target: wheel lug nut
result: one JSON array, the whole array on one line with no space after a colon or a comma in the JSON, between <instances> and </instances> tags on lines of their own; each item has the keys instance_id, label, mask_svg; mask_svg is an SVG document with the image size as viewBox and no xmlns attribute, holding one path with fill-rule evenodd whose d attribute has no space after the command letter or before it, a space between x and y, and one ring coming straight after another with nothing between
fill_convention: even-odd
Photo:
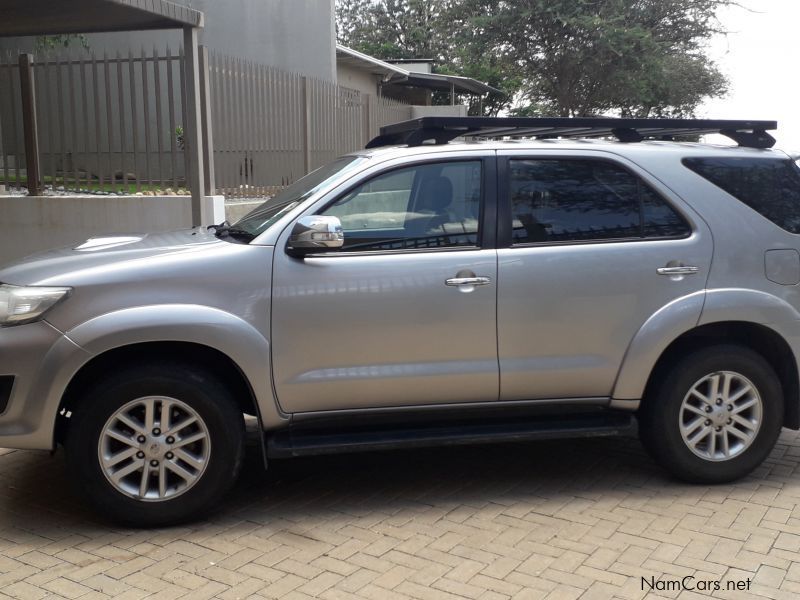
<instances>
[{"instance_id":1,"label":"wheel lug nut","mask_svg":"<svg viewBox=\"0 0 800 600\"><path fill-rule=\"evenodd\" d=\"M169 444L175 443L174 442L175 440L173 436L170 436L166 438L166 442Z\"/></svg>"},{"instance_id":2,"label":"wheel lug nut","mask_svg":"<svg viewBox=\"0 0 800 600\"><path fill-rule=\"evenodd\" d=\"M727 424L730 424L728 425L732 424L732 419L728 419L727 422Z\"/></svg>"},{"instance_id":3,"label":"wheel lug nut","mask_svg":"<svg viewBox=\"0 0 800 600\"><path fill-rule=\"evenodd\" d=\"M145 457L145 453L141 451L140 451L136 453L136 457L140 459L142 459Z\"/></svg>"},{"instance_id":4,"label":"wheel lug nut","mask_svg":"<svg viewBox=\"0 0 800 600\"><path fill-rule=\"evenodd\" d=\"M154 428L153 430L153 434L154 436L158 436L161 434L161 430L158 428Z\"/></svg>"},{"instance_id":5,"label":"wheel lug nut","mask_svg":"<svg viewBox=\"0 0 800 600\"><path fill-rule=\"evenodd\" d=\"M168 460L170 460L174 458L174 454L171 452L167 452L166 455L165 455Z\"/></svg>"},{"instance_id":6,"label":"wheel lug nut","mask_svg":"<svg viewBox=\"0 0 800 600\"><path fill-rule=\"evenodd\" d=\"M150 462L151 466L156 467L157 467L159 463L158 460L151 460Z\"/></svg>"},{"instance_id":7,"label":"wheel lug nut","mask_svg":"<svg viewBox=\"0 0 800 600\"><path fill-rule=\"evenodd\" d=\"M144 435L140 435L137 437L137 441L140 443L145 443L146 439Z\"/></svg>"},{"instance_id":8,"label":"wheel lug nut","mask_svg":"<svg viewBox=\"0 0 800 600\"><path fill-rule=\"evenodd\" d=\"M733 411L734 407L732 404L729 404L727 407L728 411Z\"/></svg>"},{"instance_id":9,"label":"wheel lug nut","mask_svg":"<svg viewBox=\"0 0 800 600\"><path fill-rule=\"evenodd\" d=\"M706 406L705 408L705 412L708 413L712 412L712 407L710 406Z\"/></svg>"},{"instance_id":10,"label":"wheel lug nut","mask_svg":"<svg viewBox=\"0 0 800 600\"><path fill-rule=\"evenodd\" d=\"M710 420L706 420L705 423L706 427L707 426L711 425L711 421Z\"/></svg>"},{"instance_id":11,"label":"wheel lug nut","mask_svg":"<svg viewBox=\"0 0 800 600\"><path fill-rule=\"evenodd\" d=\"M717 433L718 432L722 430L722 427L721 426L717 426L716 429Z\"/></svg>"},{"instance_id":12,"label":"wheel lug nut","mask_svg":"<svg viewBox=\"0 0 800 600\"><path fill-rule=\"evenodd\" d=\"M722 399L717 399L716 404L718 405L722 405L723 403Z\"/></svg>"}]
</instances>

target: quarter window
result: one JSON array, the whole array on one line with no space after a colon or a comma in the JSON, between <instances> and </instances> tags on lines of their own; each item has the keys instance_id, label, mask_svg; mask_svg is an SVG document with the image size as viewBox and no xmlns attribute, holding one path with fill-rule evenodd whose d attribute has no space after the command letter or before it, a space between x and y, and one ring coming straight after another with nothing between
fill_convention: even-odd
<instances>
[{"instance_id":1,"label":"quarter window","mask_svg":"<svg viewBox=\"0 0 800 600\"><path fill-rule=\"evenodd\" d=\"M800 232L800 169L791 159L771 158L745 158L723 157L721 158L688 158L683 161L684 165L785 230L795 234Z\"/></svg>"},{"instance_id":2,"label":"quarter window","mask_svg":"<svg viewBox=\"0 0 800 600\"><path fill-rule=\"evenodd\" d=\"M339 217L345 236L344 251L383 250L478 246L482 182L482 166L479 160L441 163L429 163L392 171L378 176L359 186L325 209L321 214Z\"/></svg>"},{"instance_id":3,"label":"quarter window","mask_svg":"<svg viewBox=\"0 0 800 600\"><path fill-rule=\"evenodd\" d=\"M552 242L590 241L652 237L682 237L689 234L690 230L684 219L652 189L630 172L609 162L596 160L527 159L510 161L510 184L513 226L513 244Z\"/></svg>"}]
</instances>

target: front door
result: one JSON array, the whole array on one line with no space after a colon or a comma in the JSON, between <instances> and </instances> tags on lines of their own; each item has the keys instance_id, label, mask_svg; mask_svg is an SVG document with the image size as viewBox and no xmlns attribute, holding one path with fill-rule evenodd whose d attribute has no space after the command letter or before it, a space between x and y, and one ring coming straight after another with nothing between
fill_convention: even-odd
<instances>
[{"instance_id":1,"label":"front door","mask_svg":"<svg viewBox=\"0 0 800 600\"><path fill-rule=\"evenodd\" d=\"M610 397L619 368L630 342L646 320L671 301L704 289L712 254L712 239L704 222L668 190L634 166L600 151L578 156L561 152L540 153L504 152L500 160L501 183L498 246L498 339L502 400Z\"/></svg>"},{"instance_id":2,"label":"front door","mask_svg":"<svg viewBox=\"0 0 800 600\"><path fill-rule=\"evenodd\" d=\"M495 157L426 162L384 171L351 188L316 213L339 217L343 226L346 244L342 249L301 259L288 256L284 250L291 227L280 237L274 260L272 314L272 355L273 375L279 404L288 413L497 400L499 383L496 340L496 296L497 260L492 227L484 227L495 206L486 200L486 189L494 190Z\"/></svg>"}]
</instances>

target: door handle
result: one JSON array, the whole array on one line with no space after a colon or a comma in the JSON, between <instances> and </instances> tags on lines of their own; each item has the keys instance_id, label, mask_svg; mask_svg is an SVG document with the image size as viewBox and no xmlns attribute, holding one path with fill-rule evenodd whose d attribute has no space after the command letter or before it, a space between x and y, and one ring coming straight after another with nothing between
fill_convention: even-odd
<instances>
[{"instance_id":1,"label":"door handle","mask_svg":"<svg viewBox=\"0 0 800 600\"><path fill-rule=\"evenodd\" d=\"M448 286L453 286L457 287L462 286L478 286L489 285L491 281L490 277L477 276L473 277L457 277L448 279L444 282Z\"/></svg>"},{"instance_id":2,"label":"door handle","mask_svg":"<svg viewBox=\"0 0 800 600\"><path fill-rule=\"evenodd\" d=\"M688 275L695 274L699 272L699 267L696 266L680 265L678 266L672 266L662 267L657 269L657 273L661 275L669 276L684 275Z\"/></svg>"}]
</instances>

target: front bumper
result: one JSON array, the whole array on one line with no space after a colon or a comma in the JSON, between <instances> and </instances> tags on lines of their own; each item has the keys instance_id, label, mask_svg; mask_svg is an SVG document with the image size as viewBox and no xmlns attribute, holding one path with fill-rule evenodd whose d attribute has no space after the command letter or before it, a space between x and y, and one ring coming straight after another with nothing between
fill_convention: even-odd
<instances>
[{"instance_id":1,"label":"front bumper","mask_svg":"<svg viewBox=\"0 0 800 600\"><path fill-rule=\"evenodd\" d=\"M0 447L26 449L51 450L54 445L54 431L56 415L62 394L77 366L88 358L88 354L46 321L0 329L0 375L13 376L14 382L6 408L0 415Z\"/></svg>"}]
</instances>

